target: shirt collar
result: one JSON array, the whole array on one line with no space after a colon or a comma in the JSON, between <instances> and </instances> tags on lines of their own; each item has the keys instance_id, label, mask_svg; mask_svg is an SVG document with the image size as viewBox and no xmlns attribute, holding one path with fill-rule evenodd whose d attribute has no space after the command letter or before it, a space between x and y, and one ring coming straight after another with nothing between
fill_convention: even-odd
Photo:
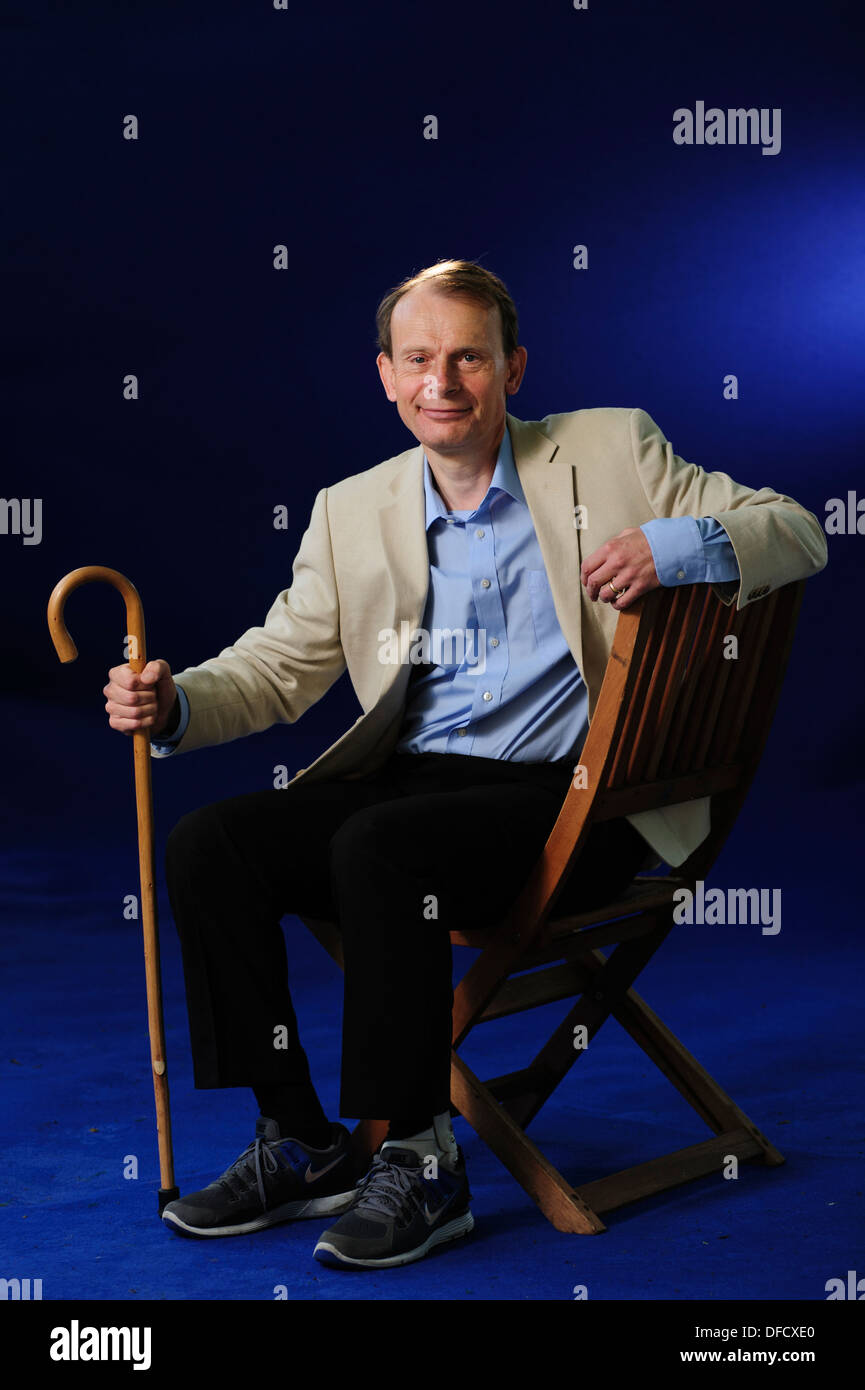
<instances>
[{"instance_id":1,"label":"shirt collar","mask_svg":"<svg viewBox=\"0 0 865 1390\"><path fill-rule=\"evenodd\" d=\"M494 471L487 493L477 509L484 505L496 494L504 493L526 506L525 498L515 465L509 431L506 427L499 450ZM427 531L432 523L440 519L447 521L449 513L440 493L436 490L426 454L424 453L425 527Z\"/></svg>"}]
</instances>

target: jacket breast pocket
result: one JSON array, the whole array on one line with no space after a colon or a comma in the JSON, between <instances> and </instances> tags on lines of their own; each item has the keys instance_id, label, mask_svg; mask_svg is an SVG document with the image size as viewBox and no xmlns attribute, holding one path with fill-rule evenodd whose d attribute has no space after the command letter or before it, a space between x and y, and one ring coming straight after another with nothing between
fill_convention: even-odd
<instances>
[{"instance_id":1,"label":"jacket breast pocket","mask_svg":"<svg viewBox=\"0 0 865 1390\"><path fill-rule=\"evenodd\" d=\"M550 584L545 570L532 570L527 571L531 609L536 640L539 646L550 640L559 636L560 629L554 605Z\"/></svg>"}]
</instances>

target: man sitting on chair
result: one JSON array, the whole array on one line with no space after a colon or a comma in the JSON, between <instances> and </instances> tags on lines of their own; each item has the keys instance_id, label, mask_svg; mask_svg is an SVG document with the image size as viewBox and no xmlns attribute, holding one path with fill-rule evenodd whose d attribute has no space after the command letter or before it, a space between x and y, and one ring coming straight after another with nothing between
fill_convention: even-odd
<instances>
[{"instance_id":1,"label":"man sitting on chair","mask_svg":"<svg viewBox=\"0 0 865 1390\"><path fill-rule=\"evenodd\" d=\"M446 260L390 290L378 308L379 373L416 447L319 491L294 564L292 586L279 595L264 620L211 660L172 676L166 661L152 659L138 678L125 665L111 670L105 691L111 726L125 733L149 727L155 757L216 744L298 719L347 669L364 714L287 787L230 798L183 816L169 838L165 872L182 946L196 1087L252 1087L260 1110L255 1139L225 1173L203 1190L168 1204L162 1217L176 1232L200 1237L239 1234L300 1217L336 1218L313 1252L324 1263L377 1267L406 1263L473 1228L466 1168L450 1124L451 931L496 924L505 915L541 852L564 799L600 688L618 613L657 585L711 583L740 607L824 567L827 547L818 520L785 495L748 488L682 460L642 409L583 409L524 423L505 410L527 366L514 305L501 280L472 262ZM281 919L287 913L336 921L343 944L345 979L340 1113L390 1122L387 1138L356 1186L347 1129L328 1120L318 1100L292 1008ZM567 887L585 909L622 890L651 855L679 865L708 832L708 804L695 802L595 826Z\"/></svg>"}]
</instances>

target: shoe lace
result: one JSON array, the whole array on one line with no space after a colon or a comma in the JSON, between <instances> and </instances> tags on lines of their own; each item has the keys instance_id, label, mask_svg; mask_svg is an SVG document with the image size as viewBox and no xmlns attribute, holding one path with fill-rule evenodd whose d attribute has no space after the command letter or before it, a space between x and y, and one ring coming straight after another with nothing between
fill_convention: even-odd
<instances>
[{"instance_id":1,"label":"shoe lace","mask_svg":"<svg viewBox=\"0 0 865 1390\"><path fill-rule=\"evenodd\" d=\"M357 1184L354 1211L361 1207L369 1211L399 1215L412 1203L420 1209L421 1205L422 1179L419 1171L390 1162L376 1153L371 1169Z\"/></svg>"},{"instance_id":2,"label":"shoe lace","mask_svg":"<svg viewBox=\"0 0 865 1390\"><path fill-rule=\"evenodd\" d=\"M287 1166L284 1159L280 1160L277 1155L283 1141L266 1140L258 1136L218 1180L235 1194L247 1190L250 1185L250 1179L254 1177L263 1210L267 1210L267 1202L264 1178L277 1172L281 1166Z\"/></svg>"}]
</instances>

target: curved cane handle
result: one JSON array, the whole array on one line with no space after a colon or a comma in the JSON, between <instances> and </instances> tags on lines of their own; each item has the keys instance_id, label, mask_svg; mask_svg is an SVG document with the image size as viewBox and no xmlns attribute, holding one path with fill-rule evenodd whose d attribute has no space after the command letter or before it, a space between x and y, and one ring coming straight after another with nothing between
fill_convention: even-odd
<instances>
[{"instance_id":1,"label":"curved cane handle","mask_svg":"<svg viewBox=\"0 0 865 1390\"><path fill-rule=\"evenodd\" d=\"M134 673L139 674L146 664L145 633L142 604L137 590L128 578L118 571L104 566L85 566L71 571L56 584L48 603L48 624L54 646L62 663L77 659L78 650L66 627L63 614L67 597L74 589L88 582L104 581L118 589L125 600L127 617L127 637L133 639L128 664Z\"/></svg>"}]
</instances>

